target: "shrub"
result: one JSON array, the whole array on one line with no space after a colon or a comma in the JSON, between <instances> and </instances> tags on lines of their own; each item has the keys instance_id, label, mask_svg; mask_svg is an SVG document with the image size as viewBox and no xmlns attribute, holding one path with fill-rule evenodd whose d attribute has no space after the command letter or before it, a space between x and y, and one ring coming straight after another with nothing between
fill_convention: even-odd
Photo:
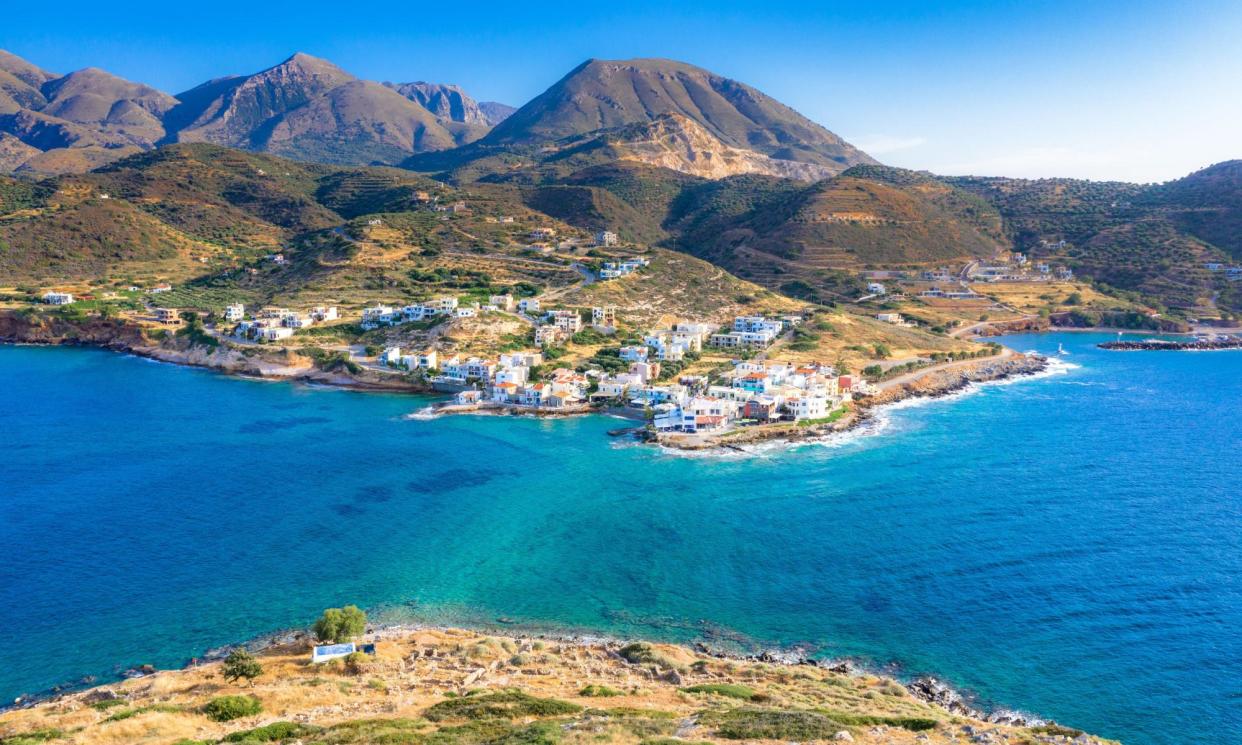
<instances>
[{"instance_id":1,"label":"shrub","mask_svg":"<svg viewBox=\"0 0 1242 745\"><path fill-rule=\"evenodd\" d=\"M362 652L356 651L344 657L343 662L344 668L347 673L353 675L358 675L362 673L368 664L368 655Z\"/></svg>"},{"instance_id":2,"label":"shrub","mask_svg":"<svg viewBox=\"0 0 1242 745\"><path fill-rule=\"evenodd\" d=\"M256 715L262 711L262 703L254 696L238 695L215 697L205 705L203 711L209 718L221 722L229 721L243 717Z\"/></svg>"},{"instance_id":3,"label":"shrub","mask_svg":"<svg viewBox=\"0 0 1242 745\"><path fill-rule=\"evenodd\" d=\"M586 697L610 697L623 695L621 691L606 686L595 684L585 686L581 691L579 695Z\"/></svg>"},{"instance_id":4,"label":"shrub","mask_svg":"<svg viewBox=\"0 0 1242 745\"><path fill-rule=\"evenodd\" d=\"M279 721L261 727L232 733L224 738L224 742L275 742L311 734L316 731L313 727L286 721Z\"/></svg>"},{"instance_id":5,"label":"shrub","mask_svg":"<svg viewBox=\"0 0 1242 745\"><path fill-rule=\"evenodd\" d=\"M723 713L716 734L722 738L746 740L759 739L786 740L828 740L844 728L843 723L818 712L798 710L758 709L736 709Z\"/></svg>"},{"instance_id":6,"label":"shrub","mask_svg":"<svg viewBox=\"0 0 1242 745\"><path fill-rule=\"evenodd\" d=\"M52 740L60 739L66 737L66 733L59 729L52 728L35 730L20 734L4 737L0 737L0 744L5 745L34 745Z\"/></svg>"},{"instance_id":7,"label":"shrub","mask_svg":"<svg viewBox=\"0 0 1242 745\"><path fill-rule=\"evenodd\" d=\"M746 700L750 700L756 698L756 692L746 685L722 683L718 684L700 684L680 689L688 693L706 693Z\"/></svg>"},{"instance_id":8,"label":"shrub","mask_svg":"<svg viewBox=\"0 0 1242 745\"><path fill-rule=\"evenodd\" d=\"M487 719L504 718L511 719L533 716L558 716L580 712L582 707L565 701L539 698L517 691L506 691L494 693L467 696L442 701L432 706L423 716L430 721L441 721L449 719Z\"/></svg>"},{"instance_id":9,"label":"shrub","mask_svg":"<svg viewBox=\"0 0 1242 745\"><path fill-rule=\"evenodd\" d=\"M325 642L339 643L347 641L353 637L362 634L365 629L366 621L366 614L354 605L349 605L342 608L327 608L313 626L313 630L318 640Z\"/></svg>"},{"instance_id":10,"label":"shrub","mask_svg":"<svg viewBox=\"0 0 1242 745\"><path fill-rule=\"evenodd\" d=\"M625 646L618 652L623 659L633 664L649 664L667 668L681 670L683 667L657 652L649 643L637 642Z\"/></svg>"},{"instance_id":11,"label":"shrub","mask_svg":"<svg viewBox=\"0 0 1242 745\"><path fill-rule=\"evenodd\" d=\"M262 667L253 655L243 649L233 649L225 659L222 666L223 677L231 683L244 678L250 682L262 674Z\"/></svg>"}]
</instances>

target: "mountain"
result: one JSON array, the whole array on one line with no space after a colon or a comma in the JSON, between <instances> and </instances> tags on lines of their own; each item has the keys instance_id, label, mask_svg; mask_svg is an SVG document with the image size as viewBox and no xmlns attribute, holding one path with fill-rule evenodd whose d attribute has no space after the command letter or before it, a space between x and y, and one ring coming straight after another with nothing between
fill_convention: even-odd
<instances>
[{"instance_id":1,"label":"mountain","mask_svg":"<svg viewBox=\"0 0 1242 745\"><path fill-rule=\"evenodd\" d=\"M302 160L342 164L397 163L415 153L452 148L477 139L487 131L486 121L477 104L456 86L421 83L397 85L360 80L330 62L300 52L276 66L250 76L212 81L177 96L182 104L168 117L177 129L174 139L181 142L208 142L272 153Z\"/></svg>"},{"instance_id":2,"label":"mountain","mask_svg":"<svg viewBox=\"0 0 1242 745\"><path fill-rule=\"evenodd\" d=\"M397 163L416 152L451 148L478 133L468 125L439 119L431 112L394 91L375 82L356 80L337 87L299 107L269 121L251 134L252 149L308 161L342 164L371 163Z\"/></svg>"},{"instance_id":3,"label":"mountain","mask_svg":"<svg viewBox=\"0 0 1242 745\"><path fill-rule=\"evenodd\" d=\"M851 165L876 162L828 130L752 87L684 63L660 59L609 61L592 59L587 61L499 124L480 142L490 146L532 144L649 121L665 114L679 114L699 125L729 147L750 150L777 159L822 165L840 171Z\"/></svg>"},{"instance_id":4,"label":"mountain","mask_svg":"<svg viewBox=\"0 0 1242 745\"><path fill-rule=\"evenodd\" d=\"M509 108L499 104L479 105L457 86L422 83L387 86L360 80L330 62L301 53L256 74L216 78L173 97L143 84L129 81L93 67L58 77L9 53L0 51L0 134L6 134L0 154L0 167L4 172L59 173L88 170L144 149L171 142L205 142L326 162L347 164L398 163L416 153L451 148L479 139Z\"/></svg>"},{"instance_id":5,"label":"mountain","mask_svg":"<svg viewBox=\"0 0 1242 745\"><path fill-rule=\"evenodd\" d=\"M182 142L207 142L237 147L249 145L253 140L255 132L272 119L299 107L341 85L356 79L332 63L299 52L278 65L249 76L212 81L178 96L182 109L172 114L173 121L186 123L178 127L174 140Z\"/></svg>"},{"instance_id":6,"label":"mountain","mask_svg":"<svg viewBox=\"0 0 1242 745\"><path fill-rule=\"evenodd\" d=\"M416 102L442 120L478 125L486 127L490 125L487 117L478 104L460 88L454 85L420 82L396 84L390 83L383 84L412 101Z\"/></svg>"},{"instance_id":7,"label":"mountain","mask_svg":"<svg viewBox=\"0 0 1242 745\"><path fill-rule=\"evenodd\" d=\"M480 109L484 116L487 124L491 126L495 126L510 116L517 110L516 107L497 102L487 101L483 101L478 104Z\"/></svg>"},{"instance_id":8,"label":"mountain","mask_svg":"<svg viewBox=\"0 0 1242 745\"><path fill-rule=\"evenodd\" d=\"M138 149L153 147L165 134L161 117L177 103L175 99L151 87L126 80L96 68L88 68L62 76L51 74L7 52L0 52L0 134L4 135L0 168L5 172L59 173L89 169L127 155Z\"/></svg>"},{"instance_id":9,"label":"mountain","mask_svg":"<svg viewBox=\"0 0 1242 745\"><path fill-rule=\"evenodd\" d=\"M86 68L45 83L41 89L48 103L39 110L41 114L92 127L107 135L126 140L135 145L150 147L164 136L163 115L177 104L176 99L149 86L128 81L97 68Z\"/></svg>"},{"instance_id":10,"label":"mountain","mask_svg":"<svg viewBox=\"0 0 1242 745\"><path fill-rule=\"evenodd\" d=\"M23 108L38 108L47 103L41 89L44 84L57 77L10 53L0 50L0 114L11 114Z\"/></svg>"}]
</instances>

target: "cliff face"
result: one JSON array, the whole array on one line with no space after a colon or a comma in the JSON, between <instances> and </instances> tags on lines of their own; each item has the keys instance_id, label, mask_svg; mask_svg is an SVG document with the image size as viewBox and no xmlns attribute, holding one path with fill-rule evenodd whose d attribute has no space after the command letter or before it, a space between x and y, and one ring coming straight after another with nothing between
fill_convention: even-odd
<instances>
[{"instance_id":1,"label":"cliff face","mask_svg":"<svg viewBox=\"0 0 1242 745\"><path fill-rule=\"evenodd\" d=\"M144 346L149 343L140 328L127 324L121 320L90 317L80 321L71 321L51 314L8 312L0 312L0 341L11 343L44 344L77 344L123 350Z\"/></svg>"},{"instance_id":2,"label":"cliff face","mask_svg":"<svg viewBox=\"0 0 1242 745\"><path fill-rule=\"evenodd\" d=\"M616 153L618 160L637 162L714 180L732 176L751 173L813 181L830 177L840 170L835 167L773 158L760 152L728 145L692 119L680 114L669 113L649 122L625 128L603 138Z\"/></svg>"}]
</instances>

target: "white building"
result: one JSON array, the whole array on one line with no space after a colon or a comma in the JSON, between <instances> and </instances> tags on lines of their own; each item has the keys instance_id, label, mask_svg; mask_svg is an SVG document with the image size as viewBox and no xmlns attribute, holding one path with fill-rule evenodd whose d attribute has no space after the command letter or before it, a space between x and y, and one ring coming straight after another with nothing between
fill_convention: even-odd
<instances>
[{"instance_id":1,"label":"white building","mask_svg":"<svg viewBox=\"0 0 1242 745\"><path fill-rule=\"evenodd\" d=\"M621 346L619 355L621 360L633 362L643 362L647 361L650 351L649 347L645 345L637 345L633 346Z\"/></svg>"},{"instance_id":2,"label":"white building","mask_svg":"<svg viewBox=\"0 0 1242 745\"><path fill-rule=\"evenodd\" d=\"M294 329L282 326L270 326L258 329L257 334L257 338L268 341L276 341L289 338L293 335Z\"/></svg>"},{"instance_id":3,"label":"white building","mask_svg":"<svg viewBox=\"0 0 1242 745\"><path fill-rule=\"evenodd\" d=\"M244 305L240 303L227 305L224 311L224 321L234 323L241 321L244 317Z\"/></svg>"},{"instance_id":4,"label":"white building","mask_svg":"<svg viewBox=\"0 0 1242 745\"><path fill-rule=\"evenodd\" d=\"M524 298L518 302L519 313L528 314L540 313L541 309L541 305L539 300L535 298Z\"/></svg>"},{"instance_id":5,"label":"white building","mask_svg":"<svg viewBox=\"0 0 1242 745\"><path fill-rule=\"evenodd\" d=\"M600 230L595 235L595 246L607 247L616 246L619 240L617 234L606 230Z\"/></svg>"},{"instance_id":6,"label":"white building","mask_svg":"<svg viewBox=\"0 0 1242 745\"><path fill-rule=\"evenodd\" d=\"M396 346L385 348L379 356L380 363L391 366L398 366L403 364L401 349Z\"/></svg>"},{"instance_id":7,"label":"white building","mask_svg":"<svg viewBox=\"0 0 1242 745\"><path fill-rule=\"evenodd\" d=\"M826 417L828 412L828 400L826 396L810 395L801 395L801 396L786 398L785 403L786 408L793 416L795 420L818 419Z\"/></svg>"},{"instance_id":8,"label":"white building","mask_svg":"<svg viewBox=\"0 0 1242 745\"><path fill-rule=\"evenodd\" d=\"M366 308L362 312L361 326L366 329L372 329L384 324L391 323L395 312L393 307L380 304Z\"/></svg>"},{"instance_id":9,"label":"white building","mask_svg":"<svg viewBox=\"0 0 1242 745\"><path fill-rule=\"evenodd\" d=\"M583 327L582 320L577 311L571 310L554 310L548 312L545 317L545 320L568 334L578 333Z\"/></svg>"},{"instance_id":10,"label":"white building","mask_svg":"<svg viewBox=\"0 0 1242 745\"><path fill-rule=\"evenodd\" d=\"M536 328L535 335L535 341L536 345L541 346L555 345L565 338L565 331L557 326L553 325L542 325Z\"/></svg>"},{"instance_id":11,"label":"white building","mask_svg":"<svg viewBox=\"0 0 1242 745\"><path fill-rule=\"evenodd\" d=\"M615 306L605 306L592 308L592 325L595 329L605 333L612 333L616 328L616 310Z\"/></svg>"},{"instance_id":12,"label":"white building","mask_svg":"<svg viewBox=\"0 0 1242 745\"><path fill-rule=\"evenodd\" d=\"M70 293L58 292L53 291L45 293L42 297L42 301L47 304L54 305L66 305L74 303L74 296Z\"/></svg>"}]
</instances>

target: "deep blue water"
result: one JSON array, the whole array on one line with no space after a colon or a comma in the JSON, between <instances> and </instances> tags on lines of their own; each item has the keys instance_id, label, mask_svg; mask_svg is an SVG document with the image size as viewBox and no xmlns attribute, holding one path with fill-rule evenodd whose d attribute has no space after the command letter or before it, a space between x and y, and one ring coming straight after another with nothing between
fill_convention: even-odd
<instances>
[{"instance_id":1,"label":"deep blue water","mask_svg":"<svg viewBox=\"0 0 1242 745\"><path fill-rule=\"evenodd\" d=\"M0 646L0 698L137 663L176 666L208 648L310 620L327 605L397 606L420 621L484 624L502 616L532 625L651 637L810 646L824 653L898 663L905 674L932 671L992 702L1036 712L1129 743L1242 742L1242 353L1108 353L1094 349L1098 334L1010 337L1017 349L1070 350L1068 372L891 411L880 435L744 458L683 457L608 439L617 421L598 417L556 421L463 417L421 422L402 417L422 404L417 399L240 380L109 353L77 349L0 347L0 614L11 641Z\"/></svg>"}]
</instances>

